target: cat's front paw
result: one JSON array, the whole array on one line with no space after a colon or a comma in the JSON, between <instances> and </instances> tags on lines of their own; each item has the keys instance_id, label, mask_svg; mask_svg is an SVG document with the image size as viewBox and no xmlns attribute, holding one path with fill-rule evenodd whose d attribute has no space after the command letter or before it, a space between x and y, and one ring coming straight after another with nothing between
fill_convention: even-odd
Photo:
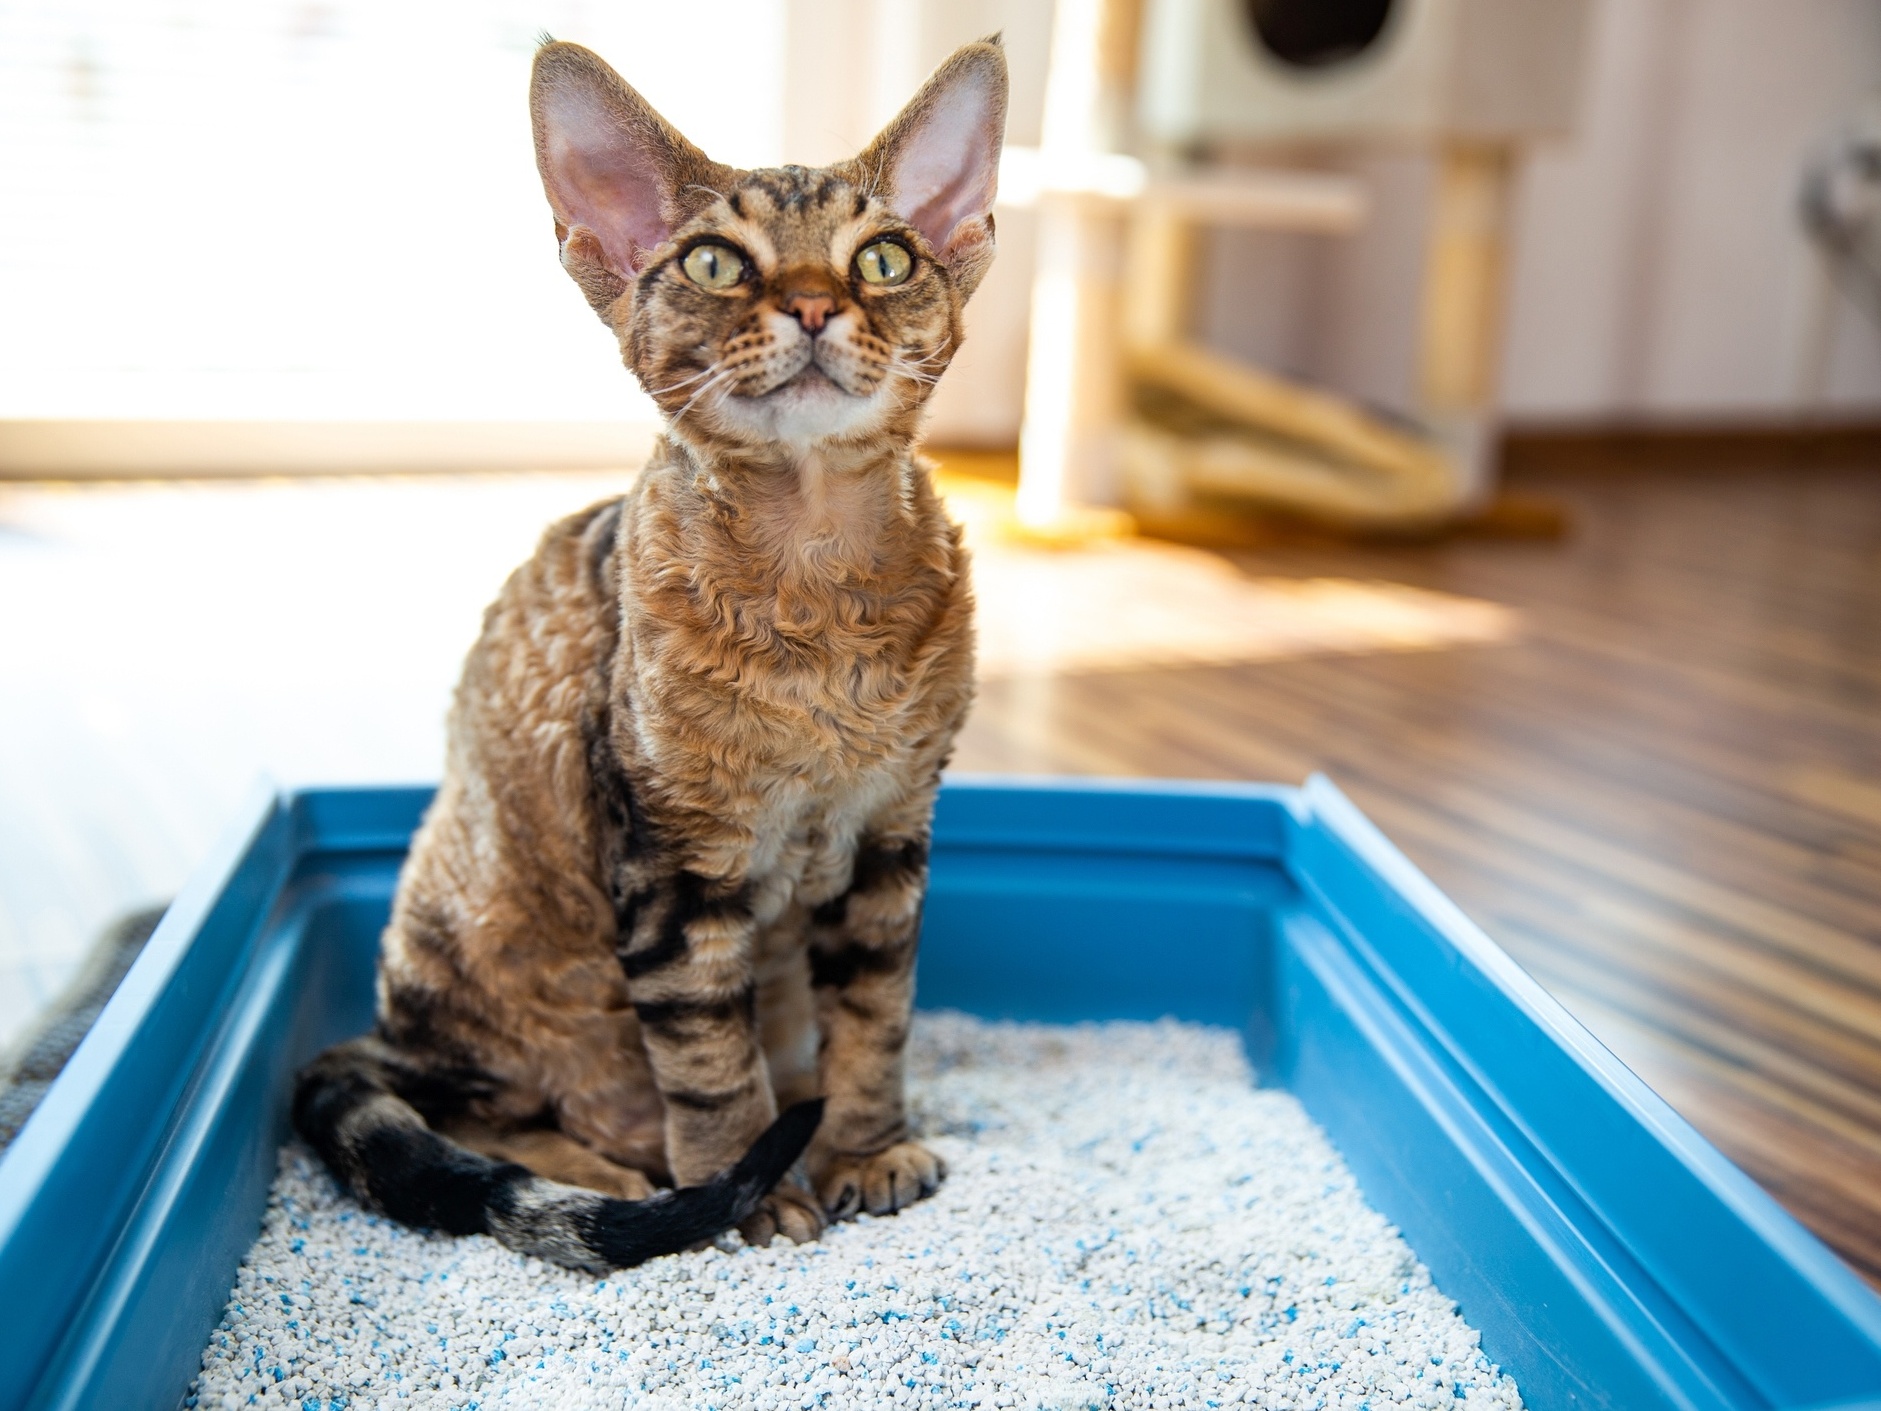
<instances>
[{"instance_id":1,"label":"cat's front paw","mask_svg":"<svg viewBox=\"0 0 1881 1411\"><path fill-rule=\"evenodd\" d=\"M754 1213L738 1226L747 1244L764 1248L779 1234L794 1243L802 1244L814 1241L828 1224L822 1205L812 1192L787 1179L764 1198Z\"/></svg>"},{"instance_id":2,"label":"cat's front paw","mask_svg":"<svg viewBox=\"0 0 1881 1411\"><path fill-rule=\"evenodd\" d=\"M848 1219L863 1210L878 1215L890 1214L935 1192L946 1175L946 1162L919 1143L910 1141L897 1144L867 1157L833 1156L823 1171L818 1184L824 1208L832 1220Z\"/></svg>"}]
</instances>

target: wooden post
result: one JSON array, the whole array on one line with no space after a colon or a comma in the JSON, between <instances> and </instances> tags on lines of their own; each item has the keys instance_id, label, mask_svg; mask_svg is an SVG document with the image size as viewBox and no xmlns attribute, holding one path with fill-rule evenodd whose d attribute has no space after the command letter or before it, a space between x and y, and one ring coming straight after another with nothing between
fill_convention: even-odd
<instances>
[{"instance_id":1,"label":"wooden post","mask_svg":"<svg viewBox=\"0 0 1881 1411\"><path fill-rule=\"evenodd\" d=\"M1459 460L1473 494L1488 490L1493 422L1502 345L1510 196L1514 155L1507 145L1451 142L1441 150L1425 266L1420 353L1420 389L1424 413Z\"/></svg>"},{"instance_id":2,"label":"wooden post","mask_svg":"<svg viewBox=\"0 0 1881 1411\"><path fill-rule=\"evenodd\" d=\"M1118 297L1122 270L1123 218L1116 204L1063 193L1041 195L1017 506L1021 524L1045 532L1069 519L1076 504L1104 503L1115 498L1115 458L1123 408ZM1137 4L1132 0L1057 0L1040 157L1045 164L1069 162L1111 150L1126 115L1132 77Z\"/></svg>"},{"instance_id":3,"label":"wooden post","mask_svg":"<svg viewBox=\"0 0 1881 1411\"><path fill-rule=\"evenodd\" d=\"M1127 252L1128 279L1123 292L1124 322L1128 345L1133 348L1157 347L1186 341L1187 321L1196 241L1191 218L1179 207L1167 201L1139 201L1130 219Z\"/></svg>"},{"instance_id":4,"label":"wooden post","mask_svg":"<svg viewBox=\"0 0 1881 1411\"><path fill-rule=\"evenodd\" d=\"M1040 200L1036 269L1031 300L1031 325L1016 511L1023 526L1046 531L1065 519L1075 504L1102 504L1114 498L1118 435L1124 408L1118 304L1123 222L1115 207L1060 195Z\"/></svg>"}]
</instances>

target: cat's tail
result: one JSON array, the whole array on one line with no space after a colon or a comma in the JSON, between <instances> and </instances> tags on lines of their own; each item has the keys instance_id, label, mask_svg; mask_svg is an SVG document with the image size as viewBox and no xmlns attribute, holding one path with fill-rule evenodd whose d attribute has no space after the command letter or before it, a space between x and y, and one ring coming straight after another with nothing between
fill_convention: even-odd
<instances>
[{"instance_id":1,"label":"cat's tail","mask_svg":"<svg viewBox=\"0 0 1881 1411\"><path fill-rule=\"evenodd\" d=\"M541 1178L520 1165L474 1153L435 1132L396 1090L394 1075L375 1041L368 1038L329 1049L299 1074L293 1104L293 1126L359 1201L407 1225L458 1234L487 1233L511 1248L561 1264L594 1271L628 1266L708 1240L748 1217L800 1156L820 1123L822 1099L798 1103L779 1116L735 1165L701 1185L660 1191L643 1200L625 1200Z\"/></svg>"}]
</instances>

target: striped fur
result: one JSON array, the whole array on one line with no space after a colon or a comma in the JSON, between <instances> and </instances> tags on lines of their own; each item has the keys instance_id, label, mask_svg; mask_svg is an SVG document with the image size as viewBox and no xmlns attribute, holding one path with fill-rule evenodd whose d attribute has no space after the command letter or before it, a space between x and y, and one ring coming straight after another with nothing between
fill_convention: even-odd
<instances>
[{"instance_id":1,"label":"striped fur","mask_svg":"<svg viewBox=\"0 0 1881 1411\"><path fill-rule=\"evenodd\" d=\"M806 1147L822 1113L820 1098L797 1104L778 1118L738 1163L703 1184L627 1200L547 1179L516 1162L498 1160L466 1149L435 1132L398 1090L401 1065L388 1059L375 1039L365 1039L330 1050L300 1075L293 1108L294 1125L363 1203L404 1223L458 1235L489 1233L511 1248L571 1267L602 1271L682 1250L749 1218Z\"/></svg>"},{"instance_id":2,"label":"striped fur","mask_svg":"<svg viewBox=\"0 0 1881 1411\"><path fill-rule=\"evenodd\" d=\"M381 954L376 1034L323 1056L302 1077L299 1128L362 1200L410 1222L491 1233L517 1247L587 1268L737 1221L751 1239L815 1237L829 1217L894 1210L933 1191L945 1170L908 1132L902 1071L934 793L972 692L972 602L964 548L913 448L922 407L961 339L961 309L993 254L991 205L1005 103L1004 57L987 41L956 53L861 157L824 170L733 171L701 155L588 50L552 43L539 54L531 98L540 163L566 270L618 337L624 360L668 416L668 432L630 493L554 525L489 609L453 700L445 776L404 869ZM721 289L693 283L684 256L703 242L739 252L744 277ZM909 278L885 287L863 281L857 252L885 239L910 254Z\"/></svg>"}]
</instances>

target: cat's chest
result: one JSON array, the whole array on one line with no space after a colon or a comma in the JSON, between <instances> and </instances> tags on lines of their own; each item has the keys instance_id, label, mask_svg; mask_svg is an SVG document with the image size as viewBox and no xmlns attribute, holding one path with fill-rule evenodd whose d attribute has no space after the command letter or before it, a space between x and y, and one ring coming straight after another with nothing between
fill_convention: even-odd
<instances>
[{"instance_id":1,"label":"cat's chest","mask_svg":"<svg viewBox=\"0 0 1881 1411\"><path fill-rule=\"evenodd\" d=\"M807 782L780 781L764 792L749 819L748 880L751 884L754 911L760 924L768 924L794 899L812 907L839 894L848 882L856 847L871 818L898 792L898 780L889 771L876 771L856 776L837 788L811 788Z\"/></svg>"},{"instance_id":2,"label":"cat's chest","mask_svg":"<svg viewBox=\"0 0 1881 1411\"><path fill-rule=\"evenodd\" d=\"M712 749L744 768L818 780L825 790L892 759L935 684L926 628L931 606L869 593L830 591L821 593L730 596L715 611L678 624L649 617L631 633L638 702L653 743Z\"/></svg>"}]
</instances>

